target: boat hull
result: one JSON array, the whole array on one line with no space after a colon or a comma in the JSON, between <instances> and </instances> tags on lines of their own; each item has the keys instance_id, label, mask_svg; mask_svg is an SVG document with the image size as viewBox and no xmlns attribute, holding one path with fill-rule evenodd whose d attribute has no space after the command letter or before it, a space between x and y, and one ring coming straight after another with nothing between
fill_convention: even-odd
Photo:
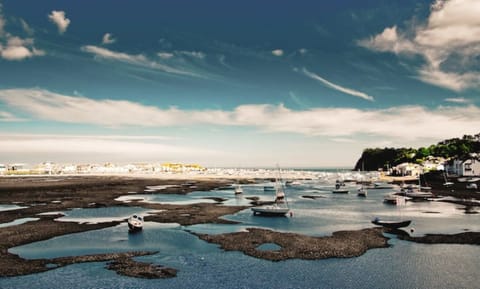
<instances>
[{"instance_id":1,"label":"boat hull","mask_svg":"<svg viewBox=\"0 0 480 289\"><path fill-rule=\"evenodd\" d=\"M134 225L130 223L128 223L129 231L132 232L137 232L142 231L143 227L143 226Z\"/></svg>"},{"instance_id":2,"label":"boat hull","mask_svg":"<svg viewBox=\"0 0 480 289\"><path fill-rule=\"evenodd\" d=\"M411 222L411 220L402 221L396 222L398 221L389 221L373 220L372 223L376 225L391 229L396 229L409 226Z\"/></svg>"},{"instance_id":3,"label":"boat hull","mask_svg":"<svg viewBox=\"0 0 480 289\"><path fill-rule=\"evenodd\" d=\"M333 190L332 193L337 194L348 194L349 192L349 190L341 189L335 189L337 190Z\"/></svg>"},{"instance_id":4,"label":"boat hull","mask_svg":"<svg viewBox=\"0 0 480 289\"><path fill-rule=\"evenodd\" d=\"M255 207L250 209L253 211L254 215L273 216L285 216L289 211L289 209L287 208L271 207Z\"/></svg>"}]
</instances>

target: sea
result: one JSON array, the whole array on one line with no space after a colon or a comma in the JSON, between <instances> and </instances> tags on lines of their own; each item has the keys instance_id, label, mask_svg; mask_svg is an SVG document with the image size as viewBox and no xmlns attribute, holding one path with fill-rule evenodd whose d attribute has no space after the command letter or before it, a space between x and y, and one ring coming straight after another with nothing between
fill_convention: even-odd
<instances>
[{"instance_id":1,"label":"sea","mask_svg":"<svg viewBox=\"0 0 480 289\"><path fill-rule=\"evenodd\" d=\"M332 194L335 182L340 173L329 171L315 179L303 180L294 186L286 187L287 197L293 216L277 218L254 216L249 208L223 218L239 222L238 224L205 224L184 226L174 223L165 224L146 222L140 234L129 234L126 223L104 229L66 235L13 248L8 251L29 259L139 250L159 251L155 255L139 257L134 259L178 269L177 277L167 279L144 279L121 276L105 268L106 262L100 262L76 264L36 274L16 277L0 278L0 288L370 288L479 288L480 247L476 245L436 244L421 244L400 240L395 235L385 234L389 239L389 248L373 249L358 257L315 260L303 260L297 259L275 262L254 258L235 251L224 251L217 245L202 241L189 232L216 234L242 231L252 227L266 228L283 232L292 232L313 236L327 236L338 230L355 230L372 227L371 220L376 217L393 220L408 219L413 223L406 229L411 235L420 236L431 233L442 233L449 234L470 231L480 231L480 214L466 214L463 206L438 200L423 202L408 202L403 206L390 205L383 202L383 196L393 189L369 189L367 198L357 197L358 184L346 184L350 194ZM243 194L237 197L231 189L193 192L187 195L164 195L147 193L140 195L144 202L175 204L187 204L213 201L208 197L220 197L226 199L224 205L245 205L249 203L248 197L258 196L262 200L273 200L273 193L264 191L263 187L271 183L243 185ZM152 212L139 206L87 209L77 209L66 211L58 221L71 221L92 223L123 219L134 213L146 215ZM314 199L304 197L315 195ZM128 196L122 200L128 202Z\"/></svg>"}]
</instances>

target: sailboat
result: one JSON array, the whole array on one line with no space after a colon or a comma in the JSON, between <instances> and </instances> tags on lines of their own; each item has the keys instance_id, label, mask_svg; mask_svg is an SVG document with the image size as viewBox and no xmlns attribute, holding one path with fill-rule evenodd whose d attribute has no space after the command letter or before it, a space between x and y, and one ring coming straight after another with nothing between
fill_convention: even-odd
<instances>
[{"instance_id":1,"label":"sailboat","mask_svg":"<svg viewBox=\"0 0 480 289\"><path fill-rule=\"evenodd\" d=\"M242 186L241 186L239 181L237 181L237 182L234 189L235 195L238 195L243 193L243 189Z\"/></svg>"},{"instance_id":2,"label":"sailboat","mask_svg":"<svg viewBox=\"0 0 480 289\"><path fill-rule=\"evenodd\" d=\"M431 190L431 187L426 186L424 187L421 186L421 175L419 175L419 189L417 190L410 189L405 192L405 195L413 200L425 200L434 196L429 190Z\"/></svg>"},{"instance_id":3,"label":"sailboat","mask_svg":"<svg viewBox=\"0 0 480 289\"><path fill-rule=\"evenodd\" d=\"M376 218L370 222L376 225L381 226L382 226L389 229L397 229L409 226L411 224L411 220L382 220L378 218ZM403 206L407 203L404 201L406 201L404 197L400 196L395 196L396 200L395 201L394 203L398 206ZM393 195L389 195L393 197L395 197Z\"/></svg>"},{"instance_id":4,"label":"sailboat","mask_svg":"<svg viewBox=\"0 0 480 289\"><path fill-rule=\"evenodd\" d=\"M366 189L364 188L363 181L362 184L360 188L359 188L357 192L357 196L362 197L367 197L367 193L368 193Z\"/></svg>"},{"instance_id":5,"label":"sailboat","mask_svg":"<svg viewBox=\"0 0 480 289\"><path fill-rule=\"evenodd\" d=\"M275 216L284 216L290 211L285 192L284 182L281 179L280 170L278 167L278 176L275 182L275 199L273 204L265 206L251 208L254 214L254 215Z\"/></svg>"}]
</instances>

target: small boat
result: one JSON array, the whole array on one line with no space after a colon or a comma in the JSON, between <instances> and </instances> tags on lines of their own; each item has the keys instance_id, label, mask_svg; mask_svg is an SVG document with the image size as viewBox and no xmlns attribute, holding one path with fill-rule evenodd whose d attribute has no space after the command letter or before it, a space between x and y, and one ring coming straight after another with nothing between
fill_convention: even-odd
<instances>
[{"instance_id":1,"label":"small boat","mask_svg":"<svg viewBox=\"0 0 480 289\"><path fill-rule=\"evenodd\" d=\"M396 187L392 184L384 183L374 183L372 187L370 188L375 189L393 189Z\"/></svg>"},{"instance_id":2,"label":"small boat","mask_svg":"<svg viewBox=\"0 0 480 289\"><path fill-rule=\"evenodd\" d=\"M367 191L362 185L362 187L358 189L357 194L357 196L362 197L367 197Z\"/></svg>"},{"instance_id":3,"label":"small boat","mask_svg":"<svg viewBox=\"0 0 480 289\"><path fill-rule=\"evenodd\" d=\"M268 186L264 186L264 191L275 191L275 187L271 185L266 185Z\"/></svg>"},{"instance_id":4,"label":"small boat","mask_svg":"<svg viewBox=\"0 0 480 289\"><path fill-rule=\"evenodd\" d=\"M348 194L349 192L349 190L345 188L343 183L340 183L337 179L337 182L335 186L335 189L331 191L333 192L331 193L340 194Z\"/></svg>"},{"instance_id":5,"label":"small boat","mask_svg":"<svg viewBox=\"0 0 480 289\"><path fill-rule=\"evenodd\" d=\"M240 185L236 185L235 188L234 192L235 192L236 195L242 194L243 193L243 189Z\"/></svg>"},{"instance_id":6,"label":"small boat","mask_svg":"<svg viewBox=\"0 0 480 289\"><path fill-rule=\"evenodd\" d=\"M143 218L140 216L134 215L130 217L127 222L128 224L129 230L130 232L134 232L141 231L143 227L143 222L144 224Z\"/></svg>"},{"instance_id":7,"label":"small boat","mask_svg":"<svg viewBox=\"0 0 480 289\"><path fill-rule=\"evenodd\" d=\"M404 194L408 197L414 200L426 200L429 198L435 197L434 196L431 192L427 192L419 190L417 191L408 191Z\"/></svg>"},{"instance_id":8,"label":"small boat","mask_svg":"<svg viewBox=\"0 0 480 289\"><path fill-rule=\"evenodd\" d=\"M405 204L407 200L411 200L411 198L397 195L395 192L391 192L393 193L386 194L384 197L384 202L387 203L397 205L405 205Z\"/></svg>"},{"instance_id":9,"label":"small boat","mask_svg":"<svg viewBox=\"0 0 480 289\"><path fill-rule=\"evenodd\" d=\"M253 211L254 215L274 216L284 216L289 212L289 208L287 207L280 206L276 204L271 205L259 207L254 207L250 209Z\"/></svg>"},{"instance_id":10,"label":"small boat","mask_svg":"<svg viewBox=\"0 0 480 289\"><path fill-rule=\"evenodd\" d=\"M275 193L275 197L274 204L265 206L251 208L254 215L273 216L284 216L290 211L286 197L283 180L281 182L280 168L278 173L279 175L275 183L275 187L272 186Z\"/></svg>"},{"instance_id":11,"label":"small boat","mask_svg":"<svg viewBox=\"0 0 480 289\"><path fill-rule=\"evenodd\" d=\"M372 219L372 223L376 225L391 229L396 229L409 226L411 224L411 220L399 221L393 221L381 220L377 218L376 217L373 221Z\"/></svg>"},{"instance_id":12,"label":"small boat","mask_svg":"<svg viewBox=\"0 0 480 289\"><path fill-rule=\"evenodd\" d=\"M477 184L472 182L473 183L469 183L466 185L466 189L476 189L478 188Z\"/></svg>"}]
</instances>

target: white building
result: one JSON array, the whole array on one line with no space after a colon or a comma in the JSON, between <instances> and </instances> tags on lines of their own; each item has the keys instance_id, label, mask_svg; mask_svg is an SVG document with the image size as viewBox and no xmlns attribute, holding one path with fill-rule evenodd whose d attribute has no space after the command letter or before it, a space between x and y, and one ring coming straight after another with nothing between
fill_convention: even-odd
<instances>
[{"instance_id":1,"label":"white building","mask_svg":"<svg viewBox=\"0 0 480 289\"><path fill-rule=\"evenodd\" d=\"M5 174L7 172L7 168L5 164L0 164L0 174Z\"/></svg>"},{"instance_id":2,"label":"white building","mask_svg":"<svg viewBox=\"0 0 480 289\"><path fill-rule=\"evenodd\" d=\"M471 158L463 161L461 160L455 159L451 165L447 165L446 170L449 174L452 174L460 176L476 176L480 175L480 160L479 160L475 158Z\"/></svg>"},{"instance_id":3,"label":"white building","mask_svg":"<svg viewBox=\"0 0 480 289\"><path fill-rule=\"evenodd\" d=\"M419 176L422 172L423 174L423 168L422 166L418 164L408 163L402 163L392 168L392 170L395 175L406 176Z\"/></svg>"}]
</instances>

